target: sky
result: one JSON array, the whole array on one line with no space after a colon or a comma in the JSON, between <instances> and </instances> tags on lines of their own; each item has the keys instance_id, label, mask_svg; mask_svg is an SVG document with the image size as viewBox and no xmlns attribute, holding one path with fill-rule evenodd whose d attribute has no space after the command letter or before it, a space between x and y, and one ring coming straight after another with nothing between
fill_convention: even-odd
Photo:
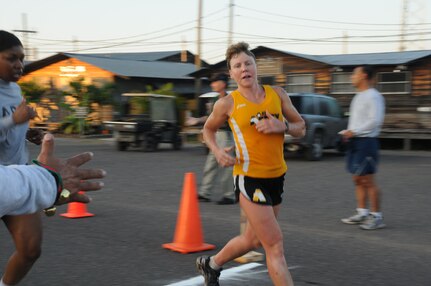
<instances>
[{"instance_id":1,"label":"sky","mask_svg":"<svg viewBox=\"0 0 431 286\"><path fill-rule=\"evenodd\" d=\"M330 54L353 53L387 52L399 50L402 27L405 27L405 50L431 49L431 4L426 0L407 0L408 5L404 17L406 25L402 26L404 0L202 0L201 59L211 64L222 61L228 44L230 3L233 2L233 20L232 39L233 43L243 41L249 43L251 47L264 46L282 51L309 54ZM26 46L29 59L41 59L59 52L93 53L174 51L186 49L195 54L198 50L197 37L197 27L199 0L124 0L120 1L108 0L0 0L0 29L9 31L26 29L37 33L16 33Z\"/></svg>"}]
</instances>

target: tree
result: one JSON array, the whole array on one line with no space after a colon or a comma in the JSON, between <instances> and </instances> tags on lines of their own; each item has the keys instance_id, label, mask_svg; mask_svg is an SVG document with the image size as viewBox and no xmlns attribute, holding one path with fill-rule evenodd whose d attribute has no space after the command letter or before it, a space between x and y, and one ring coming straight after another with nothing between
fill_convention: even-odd
<instances>
[{"instance_id":1,"label":"tree","mask_svg":"<svg viewBox=\"0 0 431 286\"><path fill-rule=\"evenodd\" d=\"M34 81L31 81L27 82L23 82L19 83L20 86L23 94L29 103L30 102L39 103L42 96L47 92L48 88L44 87L40 85Z\"/></svg>"},{"instance_id":2,"label":"tree","mask_svg":"<svg viewBox=\"0 0 431 286\"><path fill-rule=\"evenodd\" d=\"M89 95L89 102L92 103L97 103L101 105L108 105L113 103L112 93L113 93L115 86L113 83L107 83L100 87L92 84L87 86L86 85L87 92Z\"/></svg>"}]
</instances>

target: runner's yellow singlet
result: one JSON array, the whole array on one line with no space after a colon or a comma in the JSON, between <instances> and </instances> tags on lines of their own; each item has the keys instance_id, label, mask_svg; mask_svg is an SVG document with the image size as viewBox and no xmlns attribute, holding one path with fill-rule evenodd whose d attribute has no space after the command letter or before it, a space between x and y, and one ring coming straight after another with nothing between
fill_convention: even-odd
<instances>
[{"instance_id":1,"label":"runner's yellow singlet","mask_svg":"<svg viewBox=\"0 0 431 286\"><path fill-rule=\"evenodd\" d=\"M284 133L272 134L264 134L257 131L254 124L265 117L266 111L270 112L274 117L281 121L284 121L281 106L281 99L273 88L267 85L263 85L266 95L264 101L259 104L254 103L248 100L236 90L231 93L234 101L233 111L228 121L234 136L237 162L234 167L233 171L233 175L243 175L256 178L274 178L283 175L287 169L283 154Z\"/></svg>"}]
</instances>

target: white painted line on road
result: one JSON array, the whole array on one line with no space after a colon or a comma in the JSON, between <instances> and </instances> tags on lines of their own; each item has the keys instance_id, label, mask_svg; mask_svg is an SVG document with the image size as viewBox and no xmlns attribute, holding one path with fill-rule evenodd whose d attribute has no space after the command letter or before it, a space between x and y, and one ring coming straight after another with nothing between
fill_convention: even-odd
<instances>
[{"instance_id":1,"label":"white painted line on road","mask_svg":"<svg viewBox=\"0 0 431 286\"><path fill-rule=\"evenodd\" d=\"M263 264L255 263L249 263L240 266L227 269L222 272L220 276L220 280L237 279L240 273L260 266L263 266ZM165 285L166 286L191 286L202 285L203 282L204 284L204 279L201 275L194 277L189 279ZM289 267L289 270L297 269L302 267L298 265L294 265ZM256 272L252 272L254 273L252 274L263 273L267 272L267 269Z\"/></svg>"},{"instance_id":2,"label":"white painted line on road","mask_svg":"<svg viewBox=\"0 0 431 286\"><path fill-rule=\"evenodd\" d=\"M241 272L260 266L262 266L262 264L256 263L248 263L250 264L245 264L240 266L227 269L222 272L220 276L220 280L224 279L222 280L228 279L231 277L236 276ZM189 286L200 285L204 282L204 278L202 276L199 276L192 278L178 282L166 285L167 286Z\"/></svg>"}]
</instances>

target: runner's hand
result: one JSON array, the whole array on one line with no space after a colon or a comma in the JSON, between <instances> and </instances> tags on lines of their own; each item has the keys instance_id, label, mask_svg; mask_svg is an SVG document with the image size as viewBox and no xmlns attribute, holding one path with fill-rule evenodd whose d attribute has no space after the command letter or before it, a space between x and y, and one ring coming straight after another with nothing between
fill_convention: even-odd
<instances>
[{"instance_id":1,"label":"runner's hand","mask_svg":"<svg viewBox=\"0 0 431 286\"><path fill-rule=\"evenodd\" d=\"M235 165L236 161L236 159L231 155L229 154L233 151L234 147L235 146L230 146L232 147L228 147L221 149L219 149L217 153L214 154L218 163L221 167L227 167Z\"/></svg>"},{"instance_id":2,"label":"runner's hand","mask_svg":"<svg viewBox=\"0 0 431 286\"><path fill-rule=\"evenodd\" d=\"M46 165L52 168L61 175L64 189L70 190L70 197L66 200L62 200L60 204L72 202L79 202L86 203L90 202L90 198L84 193L77 193L80 191L95 191L100 189L104 186L103 182L97 181L88 181L92 179L97 179L105 177L106 173L103 169L83 169L79 167L92 159L94 153L88 152L79 154L64 160L54 157L54 138L52 134L46 134L43 139L41 150L37 160Z\"/></svg>"},{"instance_id":3,"label":"runner's hand","mask_svg":"<svg viewBox=\"0 0 431 286\"><path fill-rule=\"evenodd\" d=\"M255 126L257 131L265 134L274 133L284 133L286 127L283 121L278 120L278 119L271 115L271 114L267 109L266 111L266 118L263 119L258 121Z\"/></svg>"},{"instance_id":4,"label":"runner's hand","mask_svg":"<svg viewBox=\"0 0 431 286\"><path fill-rule=\"evenodd\" d=\"M23 99L16 109L12 116L13 120L15 124L21 124L26 122L36 117L37 115L36 111L31 107L26 104L26 100L24 99Z\"/></svg>"}]
</instances>

